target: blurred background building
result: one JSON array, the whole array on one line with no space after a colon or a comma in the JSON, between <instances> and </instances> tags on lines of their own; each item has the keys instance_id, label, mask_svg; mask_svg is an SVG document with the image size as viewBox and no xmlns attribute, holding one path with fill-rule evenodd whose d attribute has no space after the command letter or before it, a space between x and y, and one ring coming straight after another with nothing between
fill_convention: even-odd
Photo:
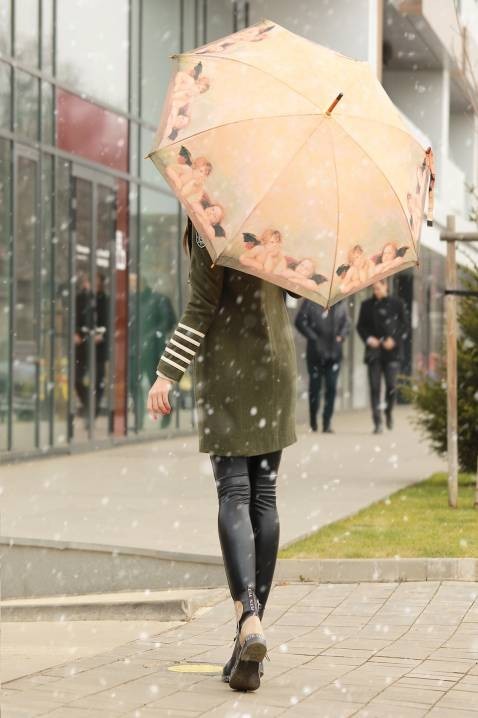
<instances>
[{"instance_id":1,"label":"blurred background building","mask_svg":"<svg viewBox=\"0 0 478 718\"><path fill-rule=\"evenodd\" d=\"M478 125L468 102L472 82L466 71L466 57L478 64L478 3L474 0L460 0L456 16L453 0L301 0L296 3L280 0L4 0L0 7L0 427L0 450L5 456L68 450L77 445L95 446L120 440L190 430L194 423L191 377L185 374L173 414L158 425L146 417L145 400L160 352L186 301L186 266L180 244L184 219L179 205L149 160L142 159L151 148L170 73L169 55L210 41L267 17L306 37L351 56L369 61L422 145L433 145L438 164L436 227L423 229L421 270L397 274L392 283L408 305L411 329L403 372L421 369L434 373L442 349L444 261L438 234L449 213L457 215L457 229L469 229L470 195L466 187L477 183ZM348 340L339 393L341 408L365 406L367 400L361 342L355 334ZM298 338L301 398L307 385L302 338ZM349 302L354 322L363 293ZM297 311L292 299L291 316Z\"/></svg>"}]
</instances>

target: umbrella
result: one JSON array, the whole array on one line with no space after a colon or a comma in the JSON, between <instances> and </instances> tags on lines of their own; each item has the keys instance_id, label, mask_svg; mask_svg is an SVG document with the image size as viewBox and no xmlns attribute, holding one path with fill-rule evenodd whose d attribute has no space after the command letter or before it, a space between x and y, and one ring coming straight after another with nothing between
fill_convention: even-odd
<instances>
[{"instance_id":1,"label":"umbrella","mask_svg":"<svg viewBox=\"0 0 478 718\"><path fill-rule=\"evenodd\" d=\"M174 67L153 149L148 155L183 205L207 246L213 263L248 272L326 306L400 270L418 264L420 233L427 190L429 194L428 223L432 223L434 168L432 148L425 149L417 142L367 63L351 59L305 39L266 19L255 25L187 53L173 56Z\"/></svg>"}]
</instances>

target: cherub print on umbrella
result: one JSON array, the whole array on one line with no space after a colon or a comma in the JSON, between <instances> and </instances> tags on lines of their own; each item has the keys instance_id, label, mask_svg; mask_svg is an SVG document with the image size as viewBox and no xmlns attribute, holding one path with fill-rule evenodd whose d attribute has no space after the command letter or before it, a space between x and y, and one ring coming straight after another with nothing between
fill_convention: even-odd
<instances>
[{"instance_id":1,"label":"cherub print on umbrella","mask_svg":"<svg viewBox=\"0 0 478 718\"><path fill-rule=\"evenodd\" d=\"M171 93L169 114L166 123L164 134L167 139L173 141L177 139L179 134L187 128L191 120L191 104L195 97L208 91L210 87L210 81L203 73L203 66L201 62L197 62L190 70L180 70L176 73Z\"/></svg>"},{"instance_id":2,"label":"cherub print on umbrella","mask_svg":"<svg viewBox=\"0 0 478 718\"><path fill-rule=\"evenodd\" d=\"M167 165L165 173L177 193L185 203L189 204L199 220L198 224L207 237L212 240L219 237L225 238L225 231L221 223L225 215L225 211L221 204L212 200L206 191L206 182L213 171L213 165L205 156L193 157L190 151L185 145L181 145L176 160Z\"/></svg>"},{"instance_id":3,"label":"cherub print on umbrella","mask_svg":"<svg viewBox=\"0 0 478 718\"><path fill-rule=\"evenodd\" d=\"M324 275L315 272L315 260L307 256L299 259L284 254L282 233L277 229L268 228L261 233L258 240L256 235L250 232L243 233L245 251L239 255L239 261L242 266L255 269L267 275L273 275L282 277L290 281L294 285L299 285L313 291L319 290L319 285L327 281Z\"/></svg>"},{"instance_id":4,"label":"cherub print on umbrella","mask_svg":"<svg viewBox=\"0 0 478 718\"><path fill-rule=\"evenodd\" d=\"M384 275L394 268L398 268L406 262L405 255L410 248L407 244L399 247L395 242L387 242L378 254L368 257L360 244L356 244L350 249L348 258L350 263L340 265L335 272L341 280L339 287L340 292L344 295L351 293L370 283L370 281L380 279Z\"/></svg>"},{"instance_id":5,"label":"cherub print on umbrella","mask_svg":"<svg viewBox=\"0 0 478 718\"><path fill-rule=\"evenodd\" d=\"M272 23L265 21L239 31L223 39L209 43L196 51L197 55L215 53L213 54L229 51L245 43L260 42L267 39L276 26Z\"/></svg>"}]
</instances>

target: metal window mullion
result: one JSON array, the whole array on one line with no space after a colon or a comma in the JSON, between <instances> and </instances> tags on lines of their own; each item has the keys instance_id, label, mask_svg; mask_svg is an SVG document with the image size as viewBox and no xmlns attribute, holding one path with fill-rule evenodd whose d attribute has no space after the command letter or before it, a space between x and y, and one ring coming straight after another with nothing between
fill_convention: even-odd
<instances>
[{"instance_id":1,"label":"metal window mullion","mask_svg":"<svg viewBox=\"0 0 478 718\"><path fill-rule=\"evenodd\" d=\"M8 365L7 370L8 374L7 421L7 450L12 450L13 446L13 400L14 396L13 387L13 382L14 378L13 373L14 349L16 318L16 297L15 274L16 266L15 249L17 198L16 187L17 183L16 150L14 143L10 142L10 175L11 179L10 202L10 213L9 260L9 333L8 356Z\"/></svg>"},{"instance_id":2,"label":"metal window mullion","mask_svg":"<svg viewBox=\"0 0 478 718\"><path fill-rule=\"evenodd\" d=\"M115 388L116 384L115 379L116 368L115 353L115 342L116 294L116 235L117 213L117 192L112 193L111 214L111 225L112 229L110 241L110 297L108 309L108 390L107 396L108 416L108 434L114 434L114 420L116 404L115 399Z\"/></svg>"}]
</instances>

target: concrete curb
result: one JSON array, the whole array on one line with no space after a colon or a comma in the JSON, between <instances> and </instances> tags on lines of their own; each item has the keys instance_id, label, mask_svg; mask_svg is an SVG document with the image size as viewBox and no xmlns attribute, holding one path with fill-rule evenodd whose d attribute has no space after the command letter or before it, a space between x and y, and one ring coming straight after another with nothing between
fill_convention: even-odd
<instances>
[{"instance_id":1,"label":"concrete curb","mask_svg":"<svg viewBox=\"0 0 478 718\"><path fill-rule=\"evenodd\" d=\"M3 599L111 593L129 591L204 588L225 587L227 583L222 560L219 556L166 552L130 547L106 546L82 543L1 537L0 542L0 577ZM310 581L326 583L387 582L435 580L478 581L478 558L388 558L384 559L278 559L275 581Z\"/></svg>"},{"instance_id":2,"label":"concrete curb","mask_svg":"<svg viewBox=\"0 0 478 718\"><path fill-rule=\"evenodd\" d=\"M23 599L0 602L1 617L3 621L14 622L48 621L121 620L184 621L190 620L199 609L214 605L230 595L225 588L207 590L189 590L183 589L178 591L156 592L143 591L126 593L35 599Z\"/></svg>"}]
</instances>

